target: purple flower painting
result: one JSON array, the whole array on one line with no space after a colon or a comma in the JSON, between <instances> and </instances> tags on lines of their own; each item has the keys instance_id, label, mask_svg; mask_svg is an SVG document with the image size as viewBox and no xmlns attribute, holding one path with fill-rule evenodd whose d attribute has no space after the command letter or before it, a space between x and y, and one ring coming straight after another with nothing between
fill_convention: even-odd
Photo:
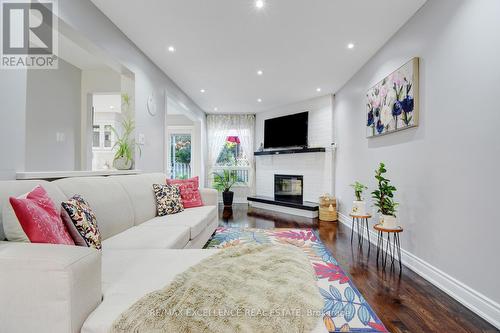
<instances>
[{"instance_id":1,"label":"purple flower painting","mask_svg":"<svg viewBox=\"0 0 500 333\"><path fill-rule=\"evenodd\" d=\"M418 124L418 100L419 58L414 58L408 62L368 90L366 95L367 101L367 114L366 123L367 137L373 137L382 135L417 126Z\"/></svg>"}]
</instances>

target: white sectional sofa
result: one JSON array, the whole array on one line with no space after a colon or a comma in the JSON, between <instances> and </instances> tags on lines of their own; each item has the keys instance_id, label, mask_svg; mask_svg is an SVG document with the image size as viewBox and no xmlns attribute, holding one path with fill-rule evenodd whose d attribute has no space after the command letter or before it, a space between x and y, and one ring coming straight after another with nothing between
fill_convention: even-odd
<instances>
[{"instance_id":1,"label":"white sectional sofa","mask_svg":"<svg viewBox=\"0 0 500 333\"><path fill-rule=\"evenodd\" d=\"M115 318L146 293L166 286L174 276L208 256L217 250L200 250L214 232L218 224L217 191L210 189L200 189L204 206L187 209L180 213L156 218L156 207L152 183L165 183L166 175L159 173L127 176L65 178L51 182L41 181L0 181L0 239L4 239L2 212L10 196L18 196L31 190L37 185L42 185L57 205L76 194L81 194L90 204L96 215L103 240L102 252L85 247L0 241L0 332L107 332Z\"/></svg>"}]
</instances>

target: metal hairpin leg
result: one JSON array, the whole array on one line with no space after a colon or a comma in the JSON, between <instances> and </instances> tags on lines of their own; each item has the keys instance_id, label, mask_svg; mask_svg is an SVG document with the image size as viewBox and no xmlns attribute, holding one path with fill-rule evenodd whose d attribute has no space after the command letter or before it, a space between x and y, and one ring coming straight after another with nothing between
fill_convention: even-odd
<instances>
[{"instance_id":1,"label":"metal hairpin leg","mask_svg":"<svg viewBox=\"0 0 500 333\"><path fill-rule=\"evenodd\" d=\"M398 258L400 270L400 272L402 271L401 254L401 246L400 242L399 233L396 233L395 235L396 239L395 240L397 243Z\"/></svg>"},{"instance_id":2,"label":"metal hairpin leg","mask_svg":"<svg viewBox=\"0 0 500 333\"><path fill-rule=\"evenodd\" d=\"M351 236L351 243L352 245L353 238L353 234L355 226L354 223L355 225L355 219L353 216L352 221Z\"/></svg>"},{"instance_id":3,"label":"metal hairpin leg","mask_svg":"<svg viewBox=\"0 0 500 333\"><path fill-rule=\"evenodd\" d=\"M367 233L368 243L369 249L371 245L370 238L368 223L368 218L365 218L366 229Z\"/></svg>"},{"instance_id":4,"label":"metal hairpin leg","mask_svg":"<svg viewBox=\"0 0 500 333\"><path fill-rule=\"evenodd\" d=\"M380 251L381 245L381 241L383 241L382 231L378 231L377 234L377 252L376 256L377 264L378 265Z\"/></svg>"}]
</instances>

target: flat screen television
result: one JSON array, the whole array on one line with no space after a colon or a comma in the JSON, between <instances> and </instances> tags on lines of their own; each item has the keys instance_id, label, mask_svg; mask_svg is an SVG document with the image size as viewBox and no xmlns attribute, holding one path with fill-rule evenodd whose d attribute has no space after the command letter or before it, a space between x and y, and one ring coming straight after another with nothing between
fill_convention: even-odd
<instances>
[{"instance_id":1,"label":"flat screen television","mask_svg":"<svg viewBox=\"0 0 500 333\"><path fill-rule=\"evenodd\" d=\"M275 118L265 120L264 129L264 148L276 148L299 147L308 147L308 112L303 112L286 116Z\"/></svg>"}]
</instances>

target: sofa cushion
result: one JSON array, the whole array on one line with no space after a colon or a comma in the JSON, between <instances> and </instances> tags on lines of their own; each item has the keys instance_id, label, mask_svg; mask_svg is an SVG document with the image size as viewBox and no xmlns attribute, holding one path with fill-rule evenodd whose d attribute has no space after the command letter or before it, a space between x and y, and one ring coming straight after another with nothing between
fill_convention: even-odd
<instances>
[{"instance_id":1,"label":"sofa cushion","mask_svg":"<svg viewBox=\"0 0 500 333\"><path fill-rule=\"evenodd\" d=\"M109 332L113 322L119 315L147 293L163 288L173 280L175 276L213 254L220 250L111 250L103 252L103 264L102 283L104 298L100 305L87 319L82 328L81 333L100 333Z\"/></svg>"},{"instance_id":2,"label":"sofa cushion","mask_svg":"<svg viewBox=\"0 0 500 333\"><path fill-rule=\"evenodd\" d=\"M102 298L101 287L101 252L91 248L77 246L8 242L0 242L0 332L23 332L54 333L58 332L77 333L90 313L96 309Z\"/></svg>"},{"instance_id":3,"label":"sofa cushion","mask_svg":"<svg viewBox=\"0 0 500 333\"><path fill-rule=\"evenodd\" d=\"M157 210L158 216L162 216L166 215L175 214L183 211L185 209L182 205L180 191L179 187L177 185L159 184L154 184L152 185L156 198L157 206Z\"/></svg>"},{"instance_id":4,"label":"sofa cushion","mask_svg":"<svg viewBox=\"0 0 500 333\"><path fill-rule=\"evenodd\" d=\"M167 184L172 185L178 185L180 190L182 202L184 208L191 208L195 207L204 206L202 201L201 196L199 189L199 177L197 176L189 179L167 179Z\"/></svg>"},{"instance_id":5,"label":"sofa cushion","mask_svg":"<svg viewBox=\"0 0 500 333\"><path fill-rule=\"evenodd\" d=\"M10 227L4 225L3 220L11 218L17 219L8 198L14 196L16 197L25 194L38 185L42 185L50 197L56 205L56 207L60 212L60 203L68 198L66 197L57 186L49 182L41 180L28 180L18 181L15 180L11 181L2 181L0 188L0 240L5 239L4 229ZM18 224L10 224L18 229L6 231L8 232L13 233L19 230L24 233ZM28 242L27 237L23 241Z\"/></svg>"},{"instance_id":6,"label":"sofa cushion","mask_svg":"<svg viewBox=\"0 0 500 333\"><path fill-rule=\"evenodd\" d=\"M79 177L75 178L67 178L54 181L53 183L59 187L68 198L78 194L85 198L95 213L102 239L106 239L128 229L134 225L134 212L132 208L132 204L122 185L111 177Z\"/></svg>"},{"instance_id":7,"label":"sofa cushion","mask_svg":"<svg viewBox=\"0 0 500 333\"><path fill-rule=\"evenodd\" d=\"M150 173L146 174L113 176L111 177L122 185L130 199L134 213L134 224L138 225L157 216L156 200L152 186L154 184L160 184L165 183L166 175L162 173Z\"/></svg>"},{"instance_id":8,"label":"sofa cushion","mask_svg":"<svg viewBox=\"0 0 500 333\"><path fill-rule=\"evenodd\" d=\"M141 226L143 225L133 227L108 239L103 242L103 246L104 250L117 249L183 249L189 241L190 231L188 227L180 225L176 226L159 225L157 226Z\"/></svg>"},{"instance_id":9,"label":"sofa cushion","mask_svg":"<svg viewBox=\"0 0 500 333\"><path fill-rule=\"evenodd\" d=\"M62 202L62 210L61 215L66 226L76 245L80 246L91 247L97 249L101 249L101 236L98 227L95 215L89 204L80 195L76 195L67 201Z\"/></svg>"},{"instance_id":10,"label":"sofa cushion","mask_svg":"<svg viewBox=\"0 0 500 333\"><path fill-rule=\"evenodd\" d=\"M194 239L196 237L208 226L210 222L217 218L217 206L200 206L202 207L189 208L178 214L164 216L155 218L142 224L141 226L156 226L167 225L180 226L178 225L189 227L190 231L190 239Z\"/></svg>"},{"instance_id":11,"label":"sofa cushion","mask_svg":"<svg viewBox=\"0 0 500 333\"><path fill-rule=\"evenodd\" d=\"M60 212L43 187L38 184L33 190L19 198L10 197L9 201L15 213L17 220L7 220L8 224L13 223L19 223L31 243L45 243L69 245L75 245L75 244L60 216ZM8 240L16 240L7 233ZM19 236L16 233L15 237Z\"/></svg>"}]
</instances>

